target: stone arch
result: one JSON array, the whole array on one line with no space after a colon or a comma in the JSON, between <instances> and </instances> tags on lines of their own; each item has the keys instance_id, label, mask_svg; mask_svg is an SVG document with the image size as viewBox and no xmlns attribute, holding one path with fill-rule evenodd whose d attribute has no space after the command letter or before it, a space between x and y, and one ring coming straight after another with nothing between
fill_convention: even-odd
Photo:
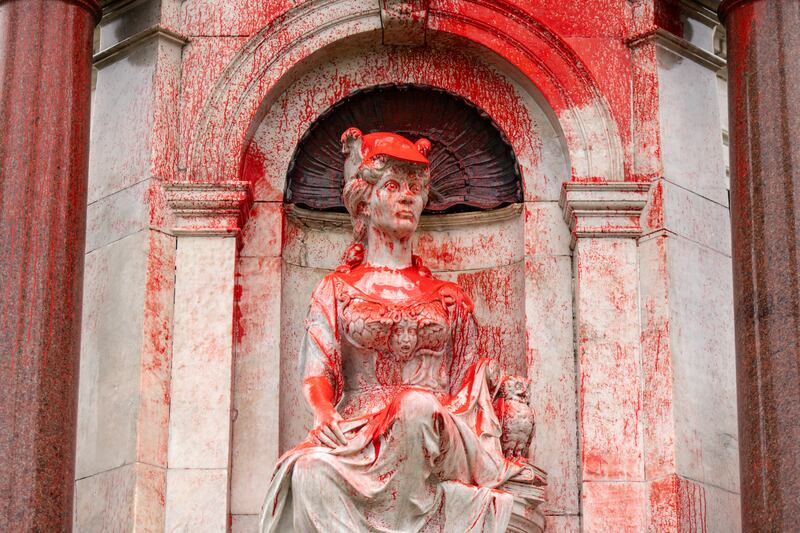
<instances>
[{"instance_id":1,"label":"stone arch","mask_svg":"<svg viewBox=\"0 0 800 533\"><path fill-rule=\"evenodd\" d=\"M524 187L525 200L557 200L563 182L571 178L569 156L564 145L564 134L553 121L549 108L542 106L540 96L529 91L472 50L457 50L449 43L437 43L427 48L389 48L377 43L362 42L359 46L329 47L326 54L311 61L284 86L279 94L273 95L263 112L247 147L240 178L254 184L256 201L283 201L287 172L296 146L313 122L333 105L352 92L385 84L408 83L435 88L464 99L492 119L512 148L519 165Z\"/></svg>"},{"instance_id":2,"label":"stone arch","mask_svg":"<svg viewBox=\"0 0 800 533\"><path fill-rule=\"evenodd\" d=\"M272 96L299 74L297 66L335 43L354 46L359 42L379 40L381 26L379 5L352 0L326 0L306 3L292 9L252 37L225 70L204 106L196 125L188 155L188 176L190 181L210 182L235 180L239 177L242 156ZM564 42L543 25L509 6L490 5L479 0L472 0L447 8L431 9L428 20L429 42L443 42L451 39L469 43L500 59L514 70L513 74L522 84L539 89L533 97L543 99L556 121L568 153L571 178L579 180L621 181L624 175L621 142L605 101L583 64Z\"/></svg>"}]
</instances>

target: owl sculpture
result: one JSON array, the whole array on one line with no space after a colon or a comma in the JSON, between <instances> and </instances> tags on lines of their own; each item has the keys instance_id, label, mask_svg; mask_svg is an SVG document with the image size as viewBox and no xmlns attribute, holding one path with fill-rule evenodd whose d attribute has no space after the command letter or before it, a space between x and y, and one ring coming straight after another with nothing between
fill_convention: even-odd
<instances>
[{"instance_id":1,"label":"owl sculpture","mask_svg":"<svg viewBox=\"0 0 800 533\"><path fill-rule=\"evenodd\" d=\"M507 457L527 460L535 426L533 412L529 405L531 383L528 379L516 376L508 376L501 384L495 404L495 409L502 427L501 444L503 453Z\"/></svg>"}]
</instances>

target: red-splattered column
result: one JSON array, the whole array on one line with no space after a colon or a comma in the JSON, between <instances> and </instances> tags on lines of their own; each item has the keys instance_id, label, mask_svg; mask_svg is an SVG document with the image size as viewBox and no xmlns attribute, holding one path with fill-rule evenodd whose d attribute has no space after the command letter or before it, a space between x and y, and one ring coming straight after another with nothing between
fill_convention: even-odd
<instances>
[{"instance_id":1,"label":"red-splattered column","mask_svg":"<svg viewBox=\"0 0 800 533\"><path fill-rule=\"evenodd\" d=\"M92 33L100 14L97 0L26 0L0 2L0 207L0 294L0 379L2 386L0 405L0 457L0 531L67 531L71 529L78 365L89 136Z\"/></svg>"},{"instance_id":2,"label":"red-splattered column","mask_svg":"<svg viewBox=\"0 0 800 533\"><path fill-rule=\"evenodd\" d=\"M643 429L640 416L642 387L637 239L641 233L640 214L647 201L649 183L566 183L560 201L572 234L578 367L580 466L582 476L581 495L581 512L584 531L645 531L647 516L647 488L644 482Z\"/></svg>"},{"instance_id":3,"label":"red-splattered column","mask_svg":"<svg viewBox=\"0 0 800 533\"><path fill-rule=\"evenodd\" d=\"M238 181L218 184L183 183L165 186L167 201L177 219L173 231L177 236L173 337L165 530L227 532L229 503L234 329L234 296L238 234L252 194L249 185Z\"/></svg>"},{"instance_id":4,"label":"red-splattered column","mask_svg":"<svg viewBox=\"0 0 800 533\"><path fill-rule=\"evenodd\" d=\"M727 30L729 73L729 95L731 134L731 200L739 423L739 437L743 531L800 531L800 365L800 291L798 287L798 266L800 235L800 140L800 66L797 61L800 54L800 4L796 0L724 1L719 10Z\"/></svg>"}]
</instances>

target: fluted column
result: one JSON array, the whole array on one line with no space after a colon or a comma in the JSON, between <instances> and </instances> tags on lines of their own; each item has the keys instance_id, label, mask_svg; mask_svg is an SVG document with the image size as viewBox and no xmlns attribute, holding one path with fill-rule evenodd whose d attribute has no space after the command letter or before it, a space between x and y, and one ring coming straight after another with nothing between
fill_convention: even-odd
<instances>
[{"instance_id":1,"label":"fluted column","mask_svg":"<svg viewBox=\"0 0 800 533\"><path fill-rule=\"evenodd\" d=\"M67 531L71 529L77 385L86 204L92 35L100 11L96 0L0 0L0 231L0 406L0 531Z\"/></svg>"},{"instance_id":2,"label":"fluted column","mask_svg":"<svg viewBox=\"0 0 800 533\"><path fill-rule=\"evenodd\" d=\"M744 531L800 531L800 277L800 177L800 32L800 4L795 0L723 1L719 11L727 29L731 139L731 198L736 337L742 510Z\"/></svg>"}]
</instances>

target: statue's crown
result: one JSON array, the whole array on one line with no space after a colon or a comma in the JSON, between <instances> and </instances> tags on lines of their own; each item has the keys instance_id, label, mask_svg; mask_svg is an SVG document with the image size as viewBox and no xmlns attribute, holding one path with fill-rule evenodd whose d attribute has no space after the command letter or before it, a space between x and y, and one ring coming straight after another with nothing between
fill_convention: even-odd
<instances>
[{"instance_id":1,"label":"statue's crown","mask_svg":"<svg viewBox=\"0 0 800 533\"><path fill-rule=\"evenodd\" d=\"M402 161L429 166L429 161L426 156L431 146L427 139L421 138L415 143L398 134L386 132L379 132L363 135L359 129L352 127L346 130L342 136L343 151L348 154L356 145L360 138L360 153L362 162L367 162L381 155Z\"/></svg>"}]
</instances>

